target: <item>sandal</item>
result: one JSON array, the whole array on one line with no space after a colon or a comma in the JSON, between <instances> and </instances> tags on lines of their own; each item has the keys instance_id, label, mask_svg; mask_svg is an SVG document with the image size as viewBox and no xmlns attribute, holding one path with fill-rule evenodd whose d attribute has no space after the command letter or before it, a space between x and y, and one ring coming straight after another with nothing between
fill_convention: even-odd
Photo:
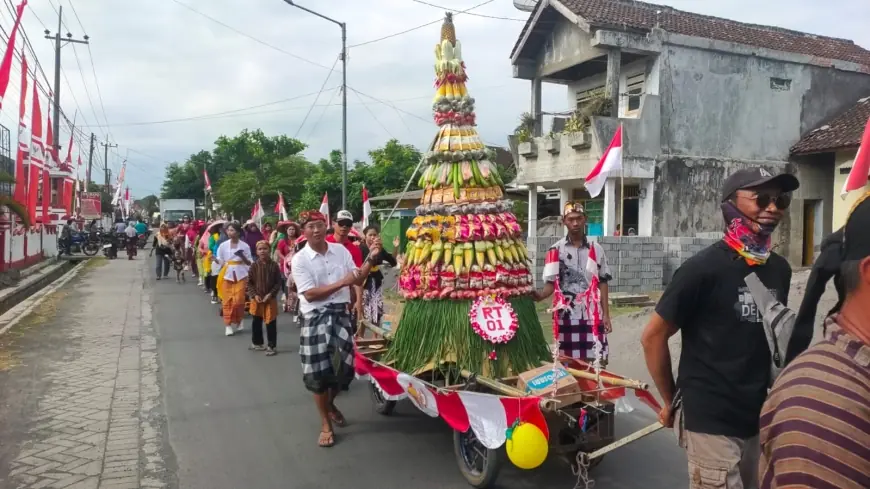
<instances>
[{"instance_id":1,"label":"sandal","mask_svg":"<svg viewBox=\"0 0 870 489\"><path fill-rule=\"evenodd\" d=\"M253 344L249 346L249 350L256 351L264 351L266 348L262 345L255 345Z\"/></svg>"},{"instance_id":2,"label":"sandal","mask_svg":"<svg viewBox=\"0 0 870 489\"><path fill-rule=\"evenodd\" d=\"M330 411L329 416L333 424L339 427L343 427L347 426L347 422L342 413L338 409L333 407L333 411Z\"/></svg>"},{"instance_id":3,"label":"sandal","mask_svg":"<svg viewBox=\"0 0 870 489\"><path fill-rule=\"evenodd\" d=\"M328 448L334 446L335 442L334 433L332 432L321 432L319 437L318 442L319 447Z\"/></svg>"}]
</instances>

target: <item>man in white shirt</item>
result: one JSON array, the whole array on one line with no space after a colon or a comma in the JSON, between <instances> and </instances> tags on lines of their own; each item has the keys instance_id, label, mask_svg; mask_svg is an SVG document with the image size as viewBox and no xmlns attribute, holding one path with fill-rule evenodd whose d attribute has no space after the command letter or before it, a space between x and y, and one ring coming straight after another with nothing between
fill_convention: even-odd
<instances>
[{"instance_id":1,"label":"man in white shirt","mask_svg":"<svg viewBox=\"0 0 870 489\"><path fill-rule=\"evenodd\" d=\"M326 216L316 211L308 211L300 214L299 222L308 244L294 255L291 264L291 271L300 299L300 310L304 321L301 330L301 358L304 384L314 395L321 420L321 431L318 442L320 447L332 447L335 441L333 425L341 427L346 425L346 419L333 403L340 390L346 390L354 377L354 356L353 333L349 310L351 299L350 287L362 284L374 264L372 257L380 255L380 249L374 246L362 266L358 269L350 253L343 245L326 242Z\"/></svg>"},{"instance_id":2,"label":"man in white shirt","mask_svg":"<svg viewBox=\"0 0 870 489\"><path fill-rule=\"evenodd\" d=\"M128 260L132 260L137 253L137 232L133 222L131 220L128 224L124 231L127 237L126 242L126 248L128 256Z\"/></svg>"}]
</instances>

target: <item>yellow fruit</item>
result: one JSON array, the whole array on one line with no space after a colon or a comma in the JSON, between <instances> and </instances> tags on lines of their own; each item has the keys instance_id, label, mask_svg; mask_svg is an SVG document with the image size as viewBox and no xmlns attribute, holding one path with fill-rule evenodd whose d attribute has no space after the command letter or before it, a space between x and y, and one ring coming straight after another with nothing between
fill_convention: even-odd
<instances>
[{"instance_id":1,"label":"yellow fruit","mask_svg":"<svg viewBox=\"0 0 870 489\"><path fill-rule=\"evenodd\" d=\"M462 267L463 263L463 257L461 249L457 248L456 252L454 252L453 259L453 265L455 270L459 270Z\"/></svg>"},{"instance_id":2,"label":"yellow fruit","mask_svg":"<svg viewBox=\"0 0 870 489\"><path fill-rule=\"evenodd\" d=\"M445 13L445 19L442 25L441 30L441 40L448 40L452 44L456 44L456 36L455 27L452 20L452 13Z\"/></svg>"},{"instance_id":3,"label":"yellow fruit","mask_svg":"<svg viewBox=\"0 0 870 489\"><path fill-rule=\"evenodd\" d=\"M499 261L502 262L505 260L505 253L501 245L501 241L497 241L494 245L494 249Z\"/></svg>"}]
</instances>

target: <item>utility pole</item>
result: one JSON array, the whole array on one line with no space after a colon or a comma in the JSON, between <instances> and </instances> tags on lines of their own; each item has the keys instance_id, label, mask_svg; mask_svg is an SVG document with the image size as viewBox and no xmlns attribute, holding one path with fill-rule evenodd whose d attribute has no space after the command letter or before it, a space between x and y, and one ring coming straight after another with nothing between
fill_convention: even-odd
<instances>
[{"instance_id":1,"label":"utility pole","mask_svg":"<svg viewBox=\"0 0 870 489\"><path fill-rule=\"evenodd\" d=\"M342 39L342 48L340 56L342 63L342 164L341 173L342 175L342 196L341 209L346 209L347 199L347 76L347 48L346 23L338 21L295 3L294 0L283 0L288 4L316 16L340 26Z\"/></svg>"},{"instance_id":2,"label":"utility pole","mask_svg":"<svg viewBox=\"0 0 870 489\"><path fill-rule=\"evenodd\" d=\"M84 44L88 44L89 36L84 35L82 40L74 39L72 34L68 32L65 39L61 38L62 20L62 6L58 5L58 30L53 36L48 28L45 31L45 38L55 42L55 63L53 103L54 107L53 133L55 138L54 149L59 152L61 146L58 144L60 140L60 88L61 66L61 48L65 45L61 42Z\"/></svg>"},{"instance_id":3,"label":"utility pole","mask_svg":"<svg viewBox=\"0 0 870 489\"><path fill-rule=\"evenodd\" d=\"M105 152L104 155L105 184L104 190L106 194L107 199L111 199L110 184L110 172L108 160L108 154L109 148L116 148L118 144L108 143L108 133L105 138L107 138L105 143L101 143L104 147Z\"/></svg>"},{"instance_id":4,"label":"utility pole","mask_svg":"<svg viewBox=\"0 0 870 489\"><path fill-rule=\"evenodd\" d=\"M91 179L92 169L93 163L93 159L95 147L95 134L91 132L90 142L88 162L88 166L86 175L85 188L86 192Z\"/></svg>"}]
</instances>

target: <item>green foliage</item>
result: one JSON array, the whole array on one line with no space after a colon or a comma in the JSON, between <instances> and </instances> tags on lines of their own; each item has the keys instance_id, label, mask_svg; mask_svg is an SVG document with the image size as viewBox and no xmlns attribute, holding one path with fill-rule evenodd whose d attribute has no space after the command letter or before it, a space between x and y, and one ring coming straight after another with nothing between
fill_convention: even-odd
<instances>
[{"instance_id":1,"label":"green foliage","mask_svg":"<svg viewBox=\"0 0 870 489\"><path fill-rule=\"evenodd\" d=\"M135 201L135 203L142 207L143 213L147 216L152 216L155 212L159 212L159 198L154 195L149 195Z\"/></svg>"}]
</instances>

